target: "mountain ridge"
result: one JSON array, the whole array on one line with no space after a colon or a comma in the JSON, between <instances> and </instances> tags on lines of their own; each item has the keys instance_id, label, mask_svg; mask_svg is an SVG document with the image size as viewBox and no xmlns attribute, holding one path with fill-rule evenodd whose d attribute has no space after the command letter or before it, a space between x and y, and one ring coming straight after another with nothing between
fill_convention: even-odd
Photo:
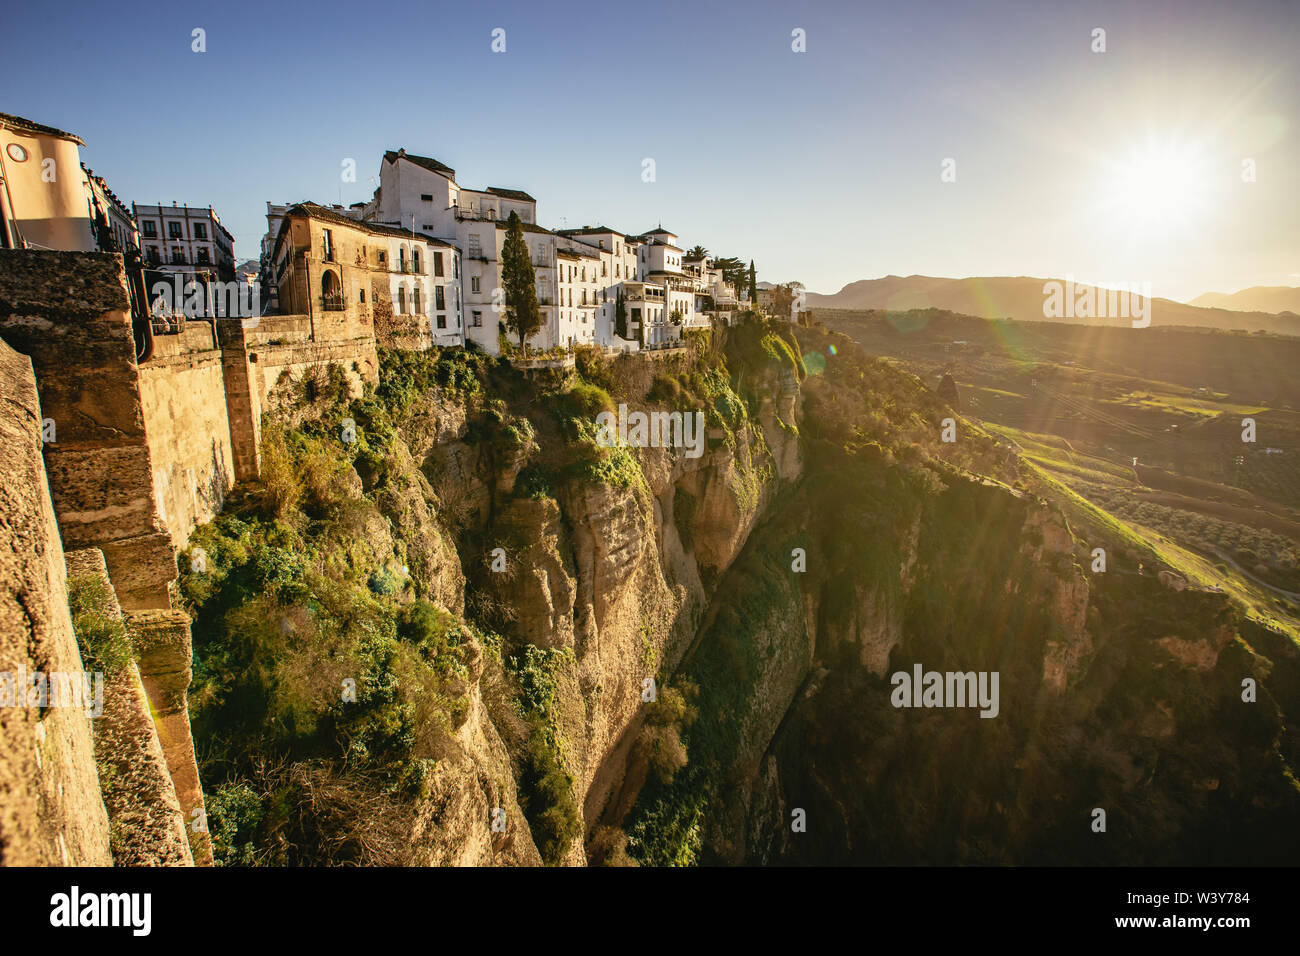
<instances>
[{"instance_id":1,"label":"mountain ridge","mask_svg":"<svg viewBox=\"0 0 1300 956\"><path fill-rule=\"evenodd\" d=\"M938 308L984 318L1010 318L1022 321L1062 321L1061 317L1044 316L1045 284L1052 282L1066 283L1064 279L1017 276L951 278L916 275L906 277L890 275L877 279L864 279L846 284L836 294L807 293L806 302L810 309L882 310L903 311L921 308ZM1193 326L1228 330L1261 331L1300 336L1300 315L1199 306L1154 296L1150 300L1150 324L1164 326ZM1128 317L1082 319L1090 325L1128 326L1132 322ZM1101 287L1078 282L1076 289Z\"/></svg>"}]
</instances>

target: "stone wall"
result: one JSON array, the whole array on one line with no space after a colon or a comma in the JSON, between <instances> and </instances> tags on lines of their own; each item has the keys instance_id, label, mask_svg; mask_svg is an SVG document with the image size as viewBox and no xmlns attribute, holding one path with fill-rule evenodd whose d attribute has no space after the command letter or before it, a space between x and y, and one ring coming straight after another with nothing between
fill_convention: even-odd
<instances>
[{"instance_id":1,"label":"stone wall","mask_svg":"<svg viewBox=\"0 0 1300 956\"><path fill-rule=\"evenodd\" d=\"M100 778L100 789L110 822L113 863L119 866L191 866L193 862L184 816L151 713L151 707L135 661L104 677L104 711L94 724L94 743L97 766L108 769ZM70 583L91 576L103 584L110 606L102 609L108 616L122 618L112 591L102 553L93 548L67 554L67 570Z\"/></svg>"},{"instance_id":2,"label":"stone wall","mask_svg":"<svg viewBox=\"0 0 1300 956\"><path fill-rule=\"evenodd\" d=\"M54 430L44 450L49 486L66 548L101 547L120 600L129 607L169 607L167 584L177 576L172 541L155 496L153 471L135 355L126 279L120 255L0 249L0 338L32 360L44 414Z\"/></svg>"},{"instance_id":3,"label":"stone wall","mask_svg":"<svg viewBox=\"0 0 1300 956\"><path fill-rule=\"evenodd\" d=\"M0 341L0 459L5 462L6 480L0 483L0 671L16 679L20 674L80 673L83 669L68 610L63 553L41 453L41 410L31 363ZM0 698L0 865L110 865L109 823L98 785L91 721L82 708L29 706L20 698L10 702Z\"/></svg>"},{"instance_id":4,"label":"stone wall","mask_svg":"<svg viewBox=\"0 0 1300 956\"><path fill-rule=\"evenodd\" d=\"M342 369L354 396L360 396L365 384L378 385L378 358L374 338L368 338L341 342L270 345L264 345L249 353L255 392L264 411L275 404L277 389L281 394L290 383L300 380L307 371L315 367L336 364Z\"/></svg>"},{"instance_id":5,"label":"stone wall","mask_svg":"<svg viewBox=\"0 0 1300 956\"><path fill-rule=\"evenodd\" d=\"M225 319L218 323L227 420L229 426L235 480L255 480L260 474L260 432L262 401L260 392L254 387L254 371L249 349L249 334L256 329L249 329L249 323L239 319Z\"/></svg>"},{"instance_id":6,"label":"stone wall","mask_svg":"<svg viewBox=\"0 0 1300 956\"><path fill-rule=\"evenodd\" d=\"M101 795L89 722L81 711L0 708L0 863L110 863L109 816L126 864L211 864L207 830L187 824L204 819L204 800L189 727L186 698L192 663L188 616L171 604L177 559L195 526L216 516L235 481L257 479L261 414L314 367L338 365L356 395L379 379L376 346L369 327L320 329L306 316L269 316L246 320L188 321L178 334L156 335L149 359L137 364L125 272L120 255L0 249L0 450L19 473L0 492L0 669L82 671L69 617L62 547L77 552L81 573L106 571L120 612L135 638L137 663L111 678L112 703L97 746L123 777Z\"/></svg>"},{"instance_id":7,"label":"stone wall","mask_svg":"<svg viewBox=\"0 0 1300 956\"><path fill-rule=\"evenodd\" d=\"M227 492L234 486L235 473L222 353L214 348L198 352L168 356L155 355L139 367L140 392L152 465L154 492L162 519L177 550L184 548L194 527L220 513Z\"/></svg>"}]
</instances>

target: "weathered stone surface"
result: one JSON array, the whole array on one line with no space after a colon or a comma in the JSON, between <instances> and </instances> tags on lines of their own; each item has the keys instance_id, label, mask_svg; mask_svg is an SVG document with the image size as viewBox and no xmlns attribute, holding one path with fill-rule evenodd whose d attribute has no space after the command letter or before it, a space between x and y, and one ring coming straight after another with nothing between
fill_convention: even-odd
<instances>
[{"instance_id":1,"label":"weathered stone surface","mask_svg":"<svg viewBox=\"0 0 1300 956\"><path fill-rule=\"evenodd\" d=\"M188 616L182 611L149 610L128 614L128 623L135 639L139 669L152 711L160 743L185 819L192 824L205 818L206 814L189 721L186 695L192 676L192 651ZM206 826L188 827L188 837L195 864L212 865L212 852Z\"/></svg>"},{"instance_id":2,"label":"weathered stone surface","mask_svg":"<svg viewBox=\"0 0 1300 956\"><path fill-rule=\"evenodd\" d=\"M0 341L0 459L5 462L6 480L0 483L0 671L13 677L34 672L80 674L83 669L68 610L63 552L47 487L40 447L41 412L30 362ZM91 721L82 708L25 706L16 702L0 707L0 863L7 865L110 865L109 822L100 793L94 756Z\"/></svg>"},{"instance_id":3,"label":"weathered stone surface","mask_svg":"<svg viewBox=\"0 0 1300 956\"><path fill-rule=\"evenodd\" d=\"M189 866L193 864L184 818L151 715L149 704L136 664L131 661L124 669L105 675L104 714L95 722L95 753L99 768L106 768L100 783L111 826L111 841L114 863L119 866ZM69 580L85 575L97 576L103 583L107 594L113 595L102 553L94 548L67 554ZM113 597L109 612L120 618L121 613Z\"/></svg>"}]
</instances>

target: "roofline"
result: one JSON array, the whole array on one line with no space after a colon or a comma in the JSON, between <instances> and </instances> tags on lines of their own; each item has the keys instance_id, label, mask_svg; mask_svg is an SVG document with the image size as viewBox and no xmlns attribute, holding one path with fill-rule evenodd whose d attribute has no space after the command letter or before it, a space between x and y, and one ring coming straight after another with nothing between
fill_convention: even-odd
<instances>
[{"instance_id":1,"label":"roofline","mask_svg":"<svg viewBox=\"0 0 1300 956\"><path fill-rule=\"evenodd\" d=\"M86 146L85 142L77 135L12 114L0 113L0 128L7 128L28 135L45 135L72 141L82 147Z\"/></svg>"}]
</instances>

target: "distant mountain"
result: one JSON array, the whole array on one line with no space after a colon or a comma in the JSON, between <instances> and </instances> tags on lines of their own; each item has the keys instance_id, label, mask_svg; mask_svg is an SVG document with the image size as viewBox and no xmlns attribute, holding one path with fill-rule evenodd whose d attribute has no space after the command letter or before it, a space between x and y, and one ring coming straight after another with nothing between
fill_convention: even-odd
<instances>
[{"instance_id":1,"label":"distant mountain","mask_svg":"<svg viewBox=\"0 0 1300 956\"><path fill-rule=\"evenodd\" d=\"M886 310L903 311L912 309L935 308L986 318L1007 317L1023 321L1052 321L1114 326L1131 326L1130 318L1101 318L1052 317L1044 315L1044 284L1050 281L1065 281L1030 277L975 277L958 279L915 275L906 277L891 275L883 278L853 281L832 296L808 292L807 304L810 309ZM1300 335L1300 316L1259 311L1235 311L1220 307L1204 308L1155 297L1151 303L1151 324L1159 326L1191 326Z\"/></svg>"},{"instance_id":2,"label":"distant mountain","mask_svg":"<svg viewBox=\"0 0 1300 956\"><path fill-rule=\"evenodd\" d=\"M1277 313L1288 312L1300 314L1300 287L1272 287L1256 286L1233 293L1206 293L1189 301L1189 305L1200 307L1252 312L1264 312Z\"/></svg>"}]
</instances>

